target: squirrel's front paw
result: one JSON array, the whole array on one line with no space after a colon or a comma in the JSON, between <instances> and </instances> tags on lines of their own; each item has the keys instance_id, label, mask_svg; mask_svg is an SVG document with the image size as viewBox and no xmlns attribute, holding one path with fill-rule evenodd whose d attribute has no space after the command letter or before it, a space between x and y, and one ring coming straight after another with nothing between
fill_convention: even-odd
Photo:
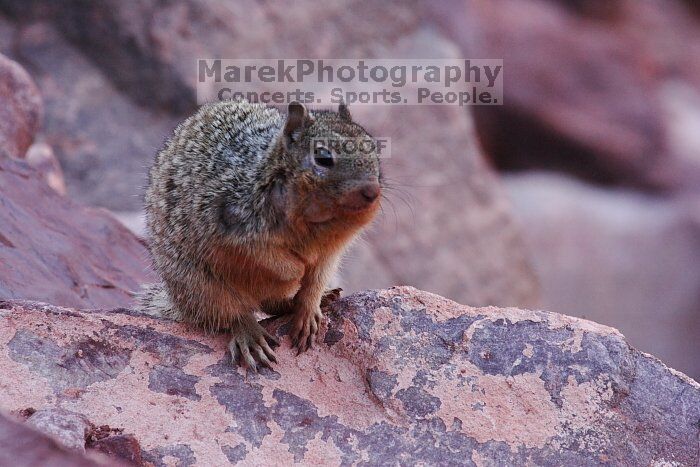
<instances>
[{"instance_id":1,"label":"squirrel's front paw","mask_svg":"<svg viewBox=\"0 0 700 467\"><path fill-rule=\"evenodd\" d=\"M229 344L229 348L234 362L239 361L242 366L249 370L257 371L257 363L270 369L272 362L277 363L276 357L271 347L279 346L279 342L271 335L257 322L253 321L254 325L250 324L241 327L232 331L233 336Z\"/></svg>"},{"instance_id":2,"label":"squirrel's front paw","mask_svg":"<svg viewBox=\"0 0 700 467\"><path fill-rule=\"evenodd\" d=\"M293 346L297 348L299 354L309 349L312 345L314 339L318 332L322 315L320 308L316 306L307 311L298 310L292 319L291 337Z\"/></svg>"}]
</instances>

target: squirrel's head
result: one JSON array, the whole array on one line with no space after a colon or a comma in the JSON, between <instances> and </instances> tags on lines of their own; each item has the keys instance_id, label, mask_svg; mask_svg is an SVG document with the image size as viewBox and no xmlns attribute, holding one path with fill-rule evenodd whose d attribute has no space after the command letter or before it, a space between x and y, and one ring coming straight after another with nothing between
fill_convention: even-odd
<instances>
[{"instance_id":1,"label":"squirrel's head","mask_svg":"<svg viewBox=\"0 0 700 467\"><path fill-rule=\"evenodd\" d=\"M374 139L359 125L354 122L346 105L341 104L337 112L329 111L308 112L304 105L293 101L288 107L288 115L278 143L288 164L297 169L288 176L284 186L276 188L277 203L283 204L287 215L309 224L318 224L336 222L362 225L370 221L378 209L381 192L380 164Z\"/></svg>"}]
</instances>

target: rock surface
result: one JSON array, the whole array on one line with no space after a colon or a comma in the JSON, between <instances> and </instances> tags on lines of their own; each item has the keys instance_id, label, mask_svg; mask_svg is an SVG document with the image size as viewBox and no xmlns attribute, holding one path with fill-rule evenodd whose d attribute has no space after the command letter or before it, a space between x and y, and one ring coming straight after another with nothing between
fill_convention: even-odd
<instances>
[{"instance_id":1,"label":"rock surface","mask_svg":"<svg viewBox=\"0 0 700 467\"><path fill-rule=\"evenodd\" d=\"M0 157L9 157L22 158L32 143L36 132L41 122L42 110L41 96L34 82L24 69L17 63L0 54Z\"/></svg>"},{"instance_id":2,"label":"rock surface","mask_svg":"<svg viewBox=\"0 0 700 467\"><path fill-rule=\"evenodd\" d=\"M33 427L39 431L59 441L61 445L73 451L77 451L84 452L87 438L91 428L91 424L84 415L61 409L55 409L45 409L34 412L27 420L27 424Z\"/></svg>"},{"instance_id":3,"label":"rock surface","mask_svg":"<svg viewBox=\"0 0 700 467\"><path fill-rule=\"evenodd\" d=\"M542 285L542 298L544 308L610 325L620 330L634 347L661 358L664 362L696 379L700 379L700 267L700 200L682 197L658 198L629 191L600 189L561 175L529 173L505 176L504 183L513 201L513 213L520 219L533 265Z\"/></svg>"},{"instance_id":4,"label":"rock surface","mask_svg":"<svg viewBox=\"0 0 700 467\"><path fill-rule=\"evenodd\" d=\"M83 415L95 425L109 425L138 440L143 460L160 466L166 463L223 465L227 462L332 464L537 464L697 465L699 458L700 385L648 355L632 349L615 329L551 313L514 309L470 308L409 287L359 293L330 304L317 346L297 357L284 336L274 370L248 375L230 365L225 336L206 336L182 325L135 314L129 310L81 311L22 301L0 301L0 372L11 377L0 380L0 407L7 410L58 408ZM265 324L270 331L283 337L286 324L272 321Z\"/></svg>"},{"instance_id":5,"label":"rock surface","mask_svg":"<svg viewBox=\"0 0 700 467\"><path fill-rule=\"evenodd\" d=\"M85 208L61 195L65 188L61 168L55 158L51 147L45 143L33 143L42 112L41 101L35 85L20 66L0 55L0 157L0 165L0 265L0 298L24 298L48 301L57 305L81 307L106 307L123 306L132 303L132 292L137 291L142 283L155 280L150 273L148 254L144 244L105 210ZM26 155L26 161L16 160Z\"/></svg>"},{"instance_id":6,"label":"rock surface","mask_svg":"<svg viewBox=\"0 0 700 467\"><path fill-rule=\"evenodd\" d=\"M0 298L22 298L46 301L64 306L87 307L106 307L123 306L132 302L132 292L138 290L141 283L154 280L149 271L148 253L144 245L105 210L84 207L58 194L45 182L40 174L22 161L0 158L0 265Z\"/></svg>"}]
</instances>

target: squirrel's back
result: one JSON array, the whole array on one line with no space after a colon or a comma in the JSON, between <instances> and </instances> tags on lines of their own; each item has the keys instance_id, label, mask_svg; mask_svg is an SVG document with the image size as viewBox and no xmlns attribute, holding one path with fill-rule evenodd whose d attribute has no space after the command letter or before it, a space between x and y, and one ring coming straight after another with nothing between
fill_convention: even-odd
<instances>
[{"instance_id":1,"label":"squirrel's back","mask_svg":"<svg viewBox=\"0 0 700 467\"><path fill-rule=\"evenodd\" d=\"M219 221L222 198L234 195L242 216L247 217L251 235L255 235L254 230L264 229L264 219L253 212L257 203L256 186L259 182L259 174L264 167L266 154L283 124L282 116L276 109L243 101L225 101L202 106L196 113L179 124L156 157L149 174L149 184L146 194L147 225L155 266L167 283L173 283L178 276L184 280L190 272L182 264L205 255L209 245L222 241ZM160 284L146 289L141 296L142 310L153 313L170 314L171 303L167 293Z\"/></svg>"},{"instance_id":2,"label":"squirrel's back","mask_svg":"<svg viewBox=\"0 0 700 467\"><path fill-rule=\"evenodd\" d=\"M282 117L276 109L243 101L228 101L206 105L176 128L172 137L158 154L150 172L150 181L146 196L147 224L154 248L172 248L174 242L181 246L186 243L196 246L216 235L218 201L223 195L237 194L240 208L255 207L255 189L260 180L260 174L264 167L266 154L282 124ZM254 213L241 213L251 218ZM183 231L184 226L188 226L188 232Z\"/></svg>"}]
</instances>

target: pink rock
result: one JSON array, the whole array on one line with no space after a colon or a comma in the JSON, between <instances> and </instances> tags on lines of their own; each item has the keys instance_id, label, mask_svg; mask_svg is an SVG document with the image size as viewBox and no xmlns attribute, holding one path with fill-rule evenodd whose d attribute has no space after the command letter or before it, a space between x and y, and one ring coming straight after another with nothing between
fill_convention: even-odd
<instances>
[{"instance_id":1,"label":"pink rock","mask_svg":"<svg viewBox=\"0 0 700 467\"><path fill-rule=\"evenodd\" d=\"M63 409L50 408L36 411L28 418L27 424L47 435L57 440L61 445L74 451L83 452L85 451L86 438L90 430L90 423L84 415Z\"/></svg>"},{"instance_id":2,"label":"pink rock","mask_svg":"<svg viewBox=\"0 0 700 467\"><path fill-rule=\"evenodd\" d=\"M533 263L542 284L542 299L545 308L607 324L622 331L630 344L661 359L667 364L696 379L700 379L700 293L700 199L673 197L655 198L629 191L600 189L562 175L531 173L507 176L504 180L513 201L515 215L519 215Z\"/></svg>"},{"instance_id":3,"label":"pink rock","mask_svg":"<svg viewBox=\"0 0 700 467\"><path fill-rule=\"evenodd\" d=\"M275 369L247 375L231 363L226 349L227 335L207 336L185 325L137 314L127 309L83 311L21 301L0 301L0 372L10 377L0 380L0 409L58 407L85 415L92 423L121 429L138 441L144 462L220 465L230 462L318 465L347 463L456 464L588 464L609 463L621 465L696 464L700 413L700 384L630 347L615 329L553 313L507 308L471 308L416 289L403 287L359 293L329 304L316 347L298 357L291 348L284 321L266 321L265 326L282 340Z\"/></svg>"}]
</instances>

